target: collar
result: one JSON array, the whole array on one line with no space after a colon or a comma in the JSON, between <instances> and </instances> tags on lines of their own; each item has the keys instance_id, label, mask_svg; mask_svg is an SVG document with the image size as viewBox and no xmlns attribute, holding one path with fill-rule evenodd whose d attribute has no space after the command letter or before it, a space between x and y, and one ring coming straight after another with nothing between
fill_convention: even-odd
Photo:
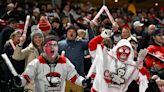
<instances>
[{"instance_id":1,"label":"collar","mask_svg":"<svg viewBox=\"0 0 164 92\"><path fill-rule=\"evenodd\" d=\"M67 39L67 42L75 42L75 40L71 40Z\"/></svg>"},{"instance_id":2,"label":"collar","mask_svg":"<svg viewBox=\"0 0 164 92\"><path fill-rule=\"evenodd\" d=\"M43 56L43 57L48 64L53 64L49 62L52 60L45 54L47 53L42 53L41 56ZM60 55L57 55L53 63L57 64L57 63L59 59Z\"/></svg>"}]
</instances>

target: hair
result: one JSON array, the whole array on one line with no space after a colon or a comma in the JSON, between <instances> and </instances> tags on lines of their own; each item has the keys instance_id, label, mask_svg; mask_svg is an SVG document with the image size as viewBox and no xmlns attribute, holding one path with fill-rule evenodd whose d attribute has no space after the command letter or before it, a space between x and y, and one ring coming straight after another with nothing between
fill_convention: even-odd
<instances>
[{"instance_id":1,"label":"hair","mask_svg":"<svg viewBox=\"0 0 164 92\"><path fill-rule=\"evenodd\" d=\"M82 34L82 33L86 33L87 32L83 29L79 29L77 30L78 36Z\"/></svg>"},{"instance_id":2,"label":"hair","mask_svg":"<svg viewBox=\"0 0 164 92\"><path fill-rule=\"evenodd\" d=\"M13 39L15 35L21 34L23 33L19 30L15 30L10 36L10 39Z\"/></svg>"},{"instance_id":3,"label":"hair","mask_svg":"<svg viewBox=\"0 0 164 92\"><path fill-rule=\"evenodd\" d=\"M48 41L54 41L58 42L59 38L57 36L51 35L47 35L45 38L44 42L44 46Z\"/></svg>"},{"instance_id":4,"label":"hair","mask_svg":"<svg viewBox=\"0 0 164 92\"><path fill-rule=\"evenodd\" d=\"M131 31L129 27L123 27L122 30L124 29L128 30L131 35ZM121 32L122 32L122 31L121 30Z\"/></svg>"},{"instance_id":5,"label":"hair","mask_svg":"<svg viewBox=\"0 0 164 92\"><path fill-rule=\"evenodd\" d=\"M18 22L14 19L14 18L10 18L8 21L8 24L13 24Z\"/></svg>"},{"instance_id":6,"label":"hair","mask_svg":"<svg viewBox=\"0 0 164 92\"><path fill-rule=\"evenodd\" d=\"M66 34L70 29L75 30L76 34L76 37L78 33L77 32L77 28L74 26L73 25L69 26L66 30Z\"/></svg>"}]
</instances>

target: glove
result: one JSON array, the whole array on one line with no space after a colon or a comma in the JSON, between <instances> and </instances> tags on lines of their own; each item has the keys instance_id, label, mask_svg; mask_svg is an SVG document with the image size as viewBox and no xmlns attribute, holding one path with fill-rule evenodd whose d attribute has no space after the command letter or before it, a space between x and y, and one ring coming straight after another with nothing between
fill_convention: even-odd
<instances>
[{"instance_id":1,"label":"glove","mask_svg":"<svg viewBox=\"0 0 164 92\"><path fill-rule=\"evenodd\" d=\"M85 78L82 82L82 84L84 87L85 88L91 89L90 88L92 87L91 78L90 76L89 78Z\"/></svg>"},{"instance_id":2,"label":"glove","mask_svg":"<svg viewBox=\"0 0 164 92\"><path fill-rule=\"evenodd\" d=\"M138 56L137 60L139 61L143 61L145 58L148 52L146 49L141 49L138 54Z\"/></svg>"},{"instance_id":3,"label":"glove","mask_svg":"<svg viewBox=\"0 0 164 92\"><path fill-rule=\"evenodd\" d=\"M26 35L22 35L20 38L20 40L19 45L22 46L23 46L24 42L25 44L26 39Z\"/></svg>"},{"instance_id":4,"label":"glove","mask_svg":"<svg viewBox=\"0 0 164 92\"><path fill-rule=\"evenodd\" d=\"M104 29L101 34L100 34L102 38L108 38L112 36L113 35L113 31L109 29Z\"/></svg>"},{"instance_id":5,"label":"glove","mask_svg":"<svg viewBox=\"0 0 164 92\"><path fill-rule=\"evenodd\" d=\"M16 87L20 87L22 83L21 80L21 79L19 75L15 76L14 76L13 80Z\"/></svg>"},{"instance_id":6,"label":"glove","mask_svg":"<svg viewBox=\"0 0 164 92\"><path fill-rule=\"evenodd\" d=\"M145 58L148 52L146 49L141 49L138 54L137 61L136 63L141 67L143 66L143 61Z\"/></svg>"}]
</instances>

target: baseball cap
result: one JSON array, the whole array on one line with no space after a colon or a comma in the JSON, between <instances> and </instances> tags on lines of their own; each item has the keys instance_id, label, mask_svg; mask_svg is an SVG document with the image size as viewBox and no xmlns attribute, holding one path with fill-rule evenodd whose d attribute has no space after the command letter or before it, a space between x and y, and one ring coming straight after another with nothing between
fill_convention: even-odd
<instances>
[{"instance_id":1,"label":"baseball cap","mask_svg":"<svg viewBox=\"0 0 164 92\"><path fill-rule=\"evenodd\" d=\"M139 21L135 21L133 24L133 27L136 28L138 26L143 26L144 24Z\"/></svg>"}]
</instances>

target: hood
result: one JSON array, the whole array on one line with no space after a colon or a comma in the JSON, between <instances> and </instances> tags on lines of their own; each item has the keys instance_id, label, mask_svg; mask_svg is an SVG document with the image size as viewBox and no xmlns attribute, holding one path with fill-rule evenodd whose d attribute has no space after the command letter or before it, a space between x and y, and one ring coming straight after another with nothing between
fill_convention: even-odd
<instances>
[{"instance_id":1,"label":"hood","mask_svg":"<svg viewBox=\"0 0 164 92\"><path fill-rule=\"evenodd\" d=\"M132 63L133 63L134 59L133 61L134 57L134 52L131 45L129 41L125 39L121 39L117 44L117 45L113 47L112 52L114 54L112 54L116 59L117 57L116 52L118 48L125 45L126 46L130 48L130 54L127 60L127 61L124 62L129 64Z\"/></svg>"}]
</instances>

